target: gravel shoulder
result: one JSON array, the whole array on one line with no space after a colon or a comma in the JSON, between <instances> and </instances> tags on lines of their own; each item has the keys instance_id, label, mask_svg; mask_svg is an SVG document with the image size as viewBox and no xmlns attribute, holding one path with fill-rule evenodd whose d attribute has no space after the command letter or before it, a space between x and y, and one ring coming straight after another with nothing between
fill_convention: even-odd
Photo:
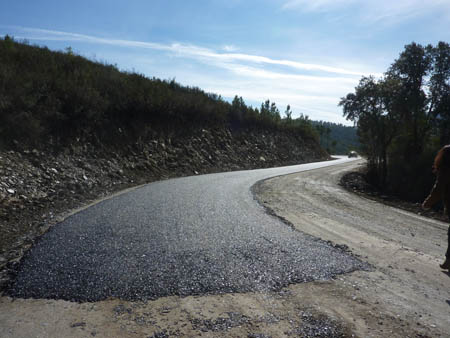
<instances>
[{"instance_id":1,"label":"gravel shoulder","mask_svg":"<svg viewBox=\"0 0 450 338\"><path fill-rule=\"evenodd\" d=\"M172 296L150 301L136 302L108 299L100 302L82 303L54 300L0 298L0 337L87 337L165 337L172 336L195 337L288 337L293 336L320 337L444 337L449 335L450 302L449 275L441 271L438 266L445 250L447 225L383 205L347 192L337 184L343 173L357 168L362 162L348 164L274 178L260 183L254 190L259 202L298 230L332 242L340 246L345 245L355 254L372 265L372 271L359 271L339 276L333 280L290 285L277 292L253 292L247 293L180 297Z\"/></svg>"},{"instance_id":2,"label":"gravel shoulder","mask_svg":"<svg viewBox=\"0 0 450 338\"><path fill-rule=\"evenodd\" d=\"M448 224L376 202L358 195L349 193L337 184L345 172L357 170L363 164L363 160L351 164L275 178L261 183L258 188L260 201L277 215L290 223L298 230L337 244L348 246L349 250L371 264L374 270L369 272L356 272L342 278L345 284L338 278L334 283L330 283L330 288L336 292L337 307L342 309L342 319L348 322L353 322L355 333L359 336L416 336L445 337L450 334L450 275L439 268L438 264L442 262L446 246L446 235ZM348 312L355 300L360 302L352 311ZM323 297L317 297L323 302ZM324 307L332 305L325 303Z\"/></svg>"}]
</instances>

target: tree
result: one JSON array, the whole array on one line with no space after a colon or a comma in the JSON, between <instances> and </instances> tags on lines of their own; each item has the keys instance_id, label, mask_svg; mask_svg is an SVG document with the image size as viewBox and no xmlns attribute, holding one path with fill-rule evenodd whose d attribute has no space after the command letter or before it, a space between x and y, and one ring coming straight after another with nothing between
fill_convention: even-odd
<instances>
[{"instance_id":1,"label":"tree","mask_svg":"<svg viewBox=\"0 0 450 338\"><path fill-rule=\"evenodd\" d=\"M355 93L351 93L341 99L339 105L343 107L344 116L349 120L353 121L358 126L358 135L360 139L368 158L369 169L373 171L378 184L382 187L385 185L387 177L387 159L388 149L392 142L398 129L400 118L397 109L395 96L398 90L395 86L399 83L393 78L388 78L377 81L372 77L363 77L355 89Z\"/></svg>"},{"instance_id":2,"label":"tree","mask_svg":"<svg viewBox=\"0 0 450 338\"><path fill-rule=\"evenodd\" d=\"M403 121L403 129L400 131L403 135L405 148L404 153L405 158L411 159L411 156L420 155L423 149L423 140L427 137L427 133L430 131L429 116L427 113L427 107L428 99L424 87L425 78L430 71L431 61L430 55L424 47L414 42L405 46L404 51L400 54L399 58L392 64L387 73L388 77L401 83L401 90L397 94L402 104L397 106Z\"/></svg>"},{"instance_id":3,"label":"tree","mask_svg":"<svg viewBox=\"0 0 450 338\"><path fill-rule=\"evenodd\" d=\"M450 45L440 41L436 47L429 45L424 47L414 42L406 46L381 79L377 81L373 78L362 78L355 91L342 98L340 104L347 119L354 121L358 128L358 134L369 159L368 163L370 171L375 173L373 182L378 183L384 188L386 183L393 193L414 200L422 199L429 188L426 175L433 156L439 147L450 142Z\"/></svg>"},{"instance_id":4,"label":"tree","mask_svg":"<svg viewBox=\"0 0 450 338\"><path fill-rule=\"evenodd\" d=\"M322 147L323 147L322 141L324 133L325 133L325 128L322 123L321 124L317 124L315 127L316 130L319 136L319 142Z\"/></svg>"},{"instance_id":5,"label":"tree","mask_svg":"<svg viewBox=\"0 0 450 338\"><path fill-rule=\"evenodd\" d=\"M233 100L231 105L230 114L230 119L232 123L236 123L238 124L242 123L243 119L247 112L247 107L242 97L239 97L236 95Z\"/></svg>"},{"instance_id":6,"label":"tree","mask_svg":"<svg viewBox=\"0 0 450 338\"><path fill-rule=\"evenodd\" d=\"M432 64L432 72L429 83L430 100L429 101L429 114L433 120L433 124L439 134L440 144L443 145L450 143L450 45L447 43L439 42L437 47L428 46L427 49L431 56Z\"/></svg>"},{"instance_id":7,"label":"tree","mask_svg":"<svg viewBox=\"0 0 450 338\"><path fill-rule=\"evenodd\" d=\"M325 131L327 143L326 148L328 153L329 151L330 153L329 145L329 141L331 130L328 126L327 128L326 126Z\"/></svg>"},{"instance_id":8,"label":"tree","mask_svg":"<svg viewBox=\"0 0 450 338\"><path fill-rule=\"evenodd\" d=\"M271 105L270 112L272 120L278 123L281 119L280 113L274 101L273 103L272 101Z\"/></svg>"},{"instance_id":9,"label":"tree","mask_svg":"<svg viewBox=\"0 0 450 338\"><path fill-rule=\"evenodd\" d=\"M270 116L270 100L267 100L261 104L260 113L262 118L269 118Z\"/></svg>"},{"instance_id":10,"label":"tree","mask_svg":"<svg viewBox=\"0 0 450 338\"><path fill-rule=\"evenodd\" d=\"M285 118L288 123L292 121L292 111L290 105L288 104L284 113L285 114Z\"/></svg>"},{"instance_id":11,"label":"tree","mask_svg":"<svg viewBox=\"0 0 450 338\"><path fill-rule=\"evenodd\" d=\"M270 100L266 100L265 102L261 104L260 114L262 119L264 123L269 124L273 123L277 124L281 121L281 117L278 109L276 106L275 102L270 103Z\"/></svg>"},{"instance_id":12,"label":"tree","mask_svg":"<svg viewBox=\"0 0 450 338\"><path fill-rule=\"evenodd\" d=\"M65 48L66 53L69 55L73 56L74 54L72 47L69 46Z\"/></svg>"},{"instance_id":13,"label":"tree","mask_svg":"<svg viewBox=\"0 0 450 338\"><path fill-rule=\"evenodd\" d=\"M333 140L331 144L331 151L334 155L335 153L336 148L337 144L337 141L335 140Z\"/></svg>"}]
</instances>

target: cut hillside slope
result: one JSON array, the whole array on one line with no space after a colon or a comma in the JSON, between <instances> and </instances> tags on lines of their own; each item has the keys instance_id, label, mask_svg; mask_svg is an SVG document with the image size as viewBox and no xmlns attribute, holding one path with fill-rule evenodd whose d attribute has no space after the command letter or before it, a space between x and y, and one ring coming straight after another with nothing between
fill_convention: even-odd
<instances>
[{"instance_id":1,"label":"cut hillside slope","mask_svg":"<svg viewBox=\"0 0 450 338\"><path fill-rule=\"evenodd\" d=\"M144 142L124 144L120 149L87 143L76 143L58 152L33 149L0 151L0 224L2 231L0 242L0 282L4 287L10 278L9 273L35 239L72 210L117 191L144 183L167 178L223 171L269 167L302 163L327 159L328 155L314 142L307 142L294 135L265 131L243 131L233 134L227 129L199 129L183 135L167 134L155 134Z\"/></svg>"},{"instance_id":2,"label":"cut hillside slope","mask_svg":"<svg viewBox=\"0 0 450 338\"><path fill-rule=\"evenodd\" d=\"M246 105L237 95L231 104L215 94L206 93L198 88L185 87L175 82L146 77L141 74L120 71L116 66L95 62L75 54L69 49L64 52L18 42L7 36L0 40L0 231L0 288L8 283L10 271L36 239L71 210L125 188L156 180L203 173L269 167L303 163L326 159L329 155L318 145L318 136L307 117L281 119L278 108L268 100L258 109Z\"/></svg>"}]
</instances>

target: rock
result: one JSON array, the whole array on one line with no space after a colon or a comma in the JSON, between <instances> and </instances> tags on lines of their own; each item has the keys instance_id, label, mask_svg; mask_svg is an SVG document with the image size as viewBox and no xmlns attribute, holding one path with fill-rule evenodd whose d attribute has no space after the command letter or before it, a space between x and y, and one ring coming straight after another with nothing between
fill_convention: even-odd
<instances>
[{"instance_id":1,"label":"rock","mask_svg":"<svg viewBox=\"0 0 450 338\"><path fill-rule=\"evenodd\" d=\"M13 189L7 189L7 192L10 194L15 194L15 190Z\"/></svg>"},{"instance_id":2,"label":"rock","mask_svg":"<svg viewBox=\"0 0 450 338\"><path fill-rule=\"evenodd\" d=\"M72 328L81 327L85 327L86 325L86 323L84 322L77 322L75 323L74 323L70 325Z\"/></svg>"}]
</instances>

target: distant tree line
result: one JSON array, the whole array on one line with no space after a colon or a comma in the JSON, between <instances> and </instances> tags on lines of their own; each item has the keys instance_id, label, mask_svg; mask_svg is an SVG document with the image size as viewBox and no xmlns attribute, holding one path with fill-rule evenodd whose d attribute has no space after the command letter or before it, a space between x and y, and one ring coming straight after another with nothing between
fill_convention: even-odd
<instances>
[{"instance_id":1,"label":"distant tree line","mask_svg":"<svg viewBox=\"0 0 450 338\"><path fill-rule=\"evenodd\" d=\"M174 80L162 80L155 78L148 78L139 73L119 71L116 66L89 60L76 54L69 47L64 51L52 51L45 47L32 46L24 42L19 42L6 35L0 42L0 146L9 147L13 142L36 146L44 144L50 140L55 144L65 144L81 138L87 138L105 142L117 142L119 131L127 131L127 135L138 138L144 135L149 128L187 130L192 126L228 126L233 129L260 128L279 130L295 133L304 140L309 139L318 140L318 135L306 115L294 120L289 105L282 118L275 103L268 100L264 102L259 109L247 106L242 98L237 96L230 104L217 94L206 93L199 88L183 86Z\"/></svg>"},{"instance_id":2,"label":"distant tree line","mask_svg":"<svg viewBox=\"0 0 450 338\"><path fill-rule=\"evenodd\" d=\"M312 125L316 130L319 136L319 141L322 147L327 150L327 152L331 154L341 155L348 154L351 150L359 152L361 145L357 135L357 131L356 127L352 126L347 126L330 122L322 121L312 121Z\"/></svg>"},{"instance_id":3,"label":"distant tree line","mask_svg":"<svg viewBox=\"0 0 450 338\"><path fill-rule=\"evenodd\" d=\"M340 101L344 116L356 124L360 140L368 159L369 176L372 182L387 191L408 199L420 201L429 190L433 179L431 172L432 158L441 146L450 143L450 47L448 43L440 42L435 46L425 46L415 43L407 45L382 78L362 77L354 93L350 93Z\"/></svg>"}]
</instances>

